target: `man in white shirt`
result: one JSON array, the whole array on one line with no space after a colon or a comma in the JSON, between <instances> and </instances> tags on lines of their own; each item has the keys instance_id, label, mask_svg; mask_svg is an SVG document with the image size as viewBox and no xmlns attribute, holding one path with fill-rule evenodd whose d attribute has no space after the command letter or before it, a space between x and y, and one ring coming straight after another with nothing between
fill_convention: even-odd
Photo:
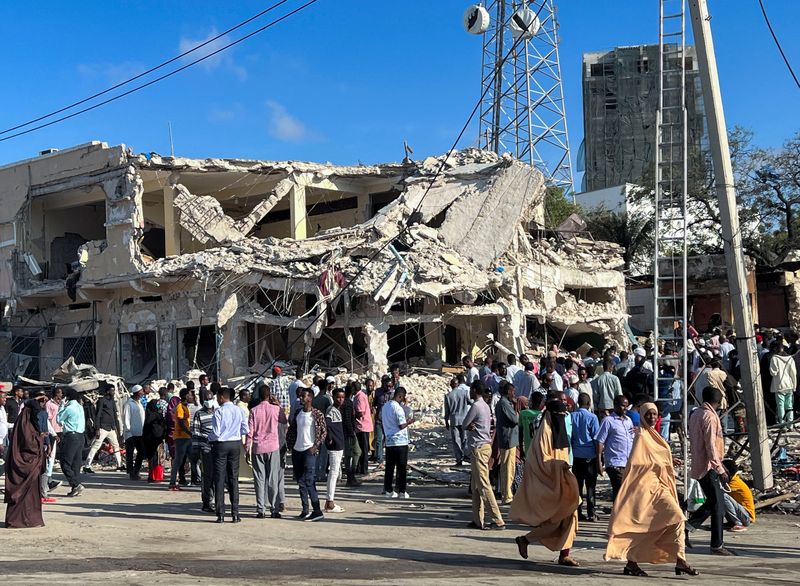
<instances>
[{"instance_id":1,"label":"man in white shirt","mask_svg":"<svg viewBox=\"0 0 800 586\"><path fill-rule=\"evenodd\" d=\"M522 371L522 367L517 364L517 357L513 354L509 354L507 357L507 376L509 377L509 381L513 384L513 380L515 376L518 372Z\"/></svg>"},{"instance_id":2,"label":"man in white shirt","mask_svg":"<svg viewBox=\"0 0 800 586\"><path fill-rule=\"evenodd\" d=\"M123 435L126 453L126 470L131 480L138 480L142 464L144 453L143 428L145 413L140 400L144 394L143 386L134 385L131 390L131 395L124 405L123 410ZM134 462L134 450L137 454Z\"/></svg>"},{"instance_id":3,"label":"man in white shirt","mask_svg":"<svg viewBox=\"0 0 800 586\"><path fill-rule=\"evenodd\" d=\"M726 337L722 336L720 338L720 346L719 348L724 368L729 371L730 367L730 362L728 357L731 351L735 350L735 346L730 342L728 341Z\"/></svg>"},{"instance_id":4,"label":"man in white shirt","mask_svg":"<svg viewBox=\"0 0 800 586\"><path fill-rule=\"evenodd\" d=\"M471 356L463 356L462 363L465 369L465 373L464 374L467 385L471 385L475 380L479 380L480 376L479 371L474 365L473 360Z\"/></svg>"},{"instance_id":5,"label":"man in white shirt","mask_svg":"<svg viewBox=\"0 0 800 586\"><path fill-rule=\"evenodd\" d=\"M393 398L386 402L381 411L381 417L385 439L386 461L384 483L384 494L392 498L400 498L407 499L411 497L406 490L407 465L409 440L407 427L415 420L407 419L402 404L405 400L406 392L402 386L394 390ZM395 471L397 472L396 484L394 483Z\"/></svg>"}]
</instances>

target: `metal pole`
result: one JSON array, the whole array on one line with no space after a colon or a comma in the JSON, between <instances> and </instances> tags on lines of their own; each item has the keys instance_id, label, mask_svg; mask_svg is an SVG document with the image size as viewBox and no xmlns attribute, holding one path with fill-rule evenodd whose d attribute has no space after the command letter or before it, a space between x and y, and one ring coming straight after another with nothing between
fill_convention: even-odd
<instances>
[{"instance_id":1,"label":"metal pole","mask_svg":"<svg viewBox=\"0 0 800 586\"><path fill-rule=\"evenodd\" d=\"M745 399L753 481L755 487L762 491L773 487L773 477L753 326L747 287L747 281L736 199L735 187L715 55L706 0L689 0L689 4L701 79L713 161L724 248L729 279L730 295L734 317L737 348L741 366L742 384Z\"/></svg>"}]
</instances>

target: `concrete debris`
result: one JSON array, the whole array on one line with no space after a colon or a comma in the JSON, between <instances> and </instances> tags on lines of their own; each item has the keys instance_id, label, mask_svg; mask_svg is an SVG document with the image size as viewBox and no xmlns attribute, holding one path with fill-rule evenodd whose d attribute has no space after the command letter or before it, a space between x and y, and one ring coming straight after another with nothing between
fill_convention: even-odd
<instances>
[{"instance_id":1,"label":"concrete debris","mask_svg":"<svg viewBox=\"0 0 800 586\"><path fill-rule=\"evenodd\" d=\"M219 244L235 243L241 241L269 212L292 188L293 183L287 179L279 182L266 199L257 204L253 210L242 219L237 221L225 214L219 201L211 196L196 196L190 193L186 187L180 184L175 186L174 206L180 211L179 222L198 242L205 243L212 239Z\"/></svg>"},{"instance_id":2,"label":"concrete debris","mask_svg":"<svg viewBox=\"0 0 800 586\"><path fill-rule=\"evenodd\" d=\"M115 364L129 382L140 376L170 380L191 369L204 368L213 379L243 380L277 360L307 368L316 364L329 369L343 363L362 374L384 374L390 354L403 355L404 361L436 368L482 348L489 333L510 350L521 351L547 327L572 337L598 333L624 348L626 311L620 247L571 234L538 234L529 228L543 216L544 178L539 171L510 157L473 148L401 164L342 166L328 164L134 155L123 145L113 147L97 142L0 169L0 193L9 194L0 210L0 228L14 244L0 251L0 290L12 336L25 336L31 311L39 311L50 331L31 360L39 360L41 373L55 369L69 339L84 335L75 323L90 323L97 364ZM65 281L31 269L28 257L55 275L60 268L47 251L68 232L80 236L73 261L82 270L65 292ZM435 392L424 387L413 401L423 411L439 410L447 380ZM47 197L47 206L27 206L30 197ZM59 213L74 210L67 224ZM27 235L17 243L15 235L20 228ZM122 345L134 356L119 357Z\"/></svg>"}]
</instances>

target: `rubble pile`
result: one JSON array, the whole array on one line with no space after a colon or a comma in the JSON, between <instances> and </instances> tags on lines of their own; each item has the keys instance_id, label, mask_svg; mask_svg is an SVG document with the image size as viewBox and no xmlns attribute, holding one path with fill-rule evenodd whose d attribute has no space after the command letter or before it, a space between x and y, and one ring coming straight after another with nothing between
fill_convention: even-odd
<instances>
[{"instance_id":1,"label":"rubble pile","mask_svg":"<svg viewBox=\"0 0 800 586\"><path fill-rule=\"evenodd\" d=\"M597 241L582 237L576 236L563 239L552 237L539 239L533 243L532 250L533 261L548 264L553 264L575 268L582 270L620 270L624 265L622 258L623 248L619 245L611 242Z\"/></svg>"},{"instance_id":2,"label":"rubble pile","mask_svg":"<svg viewBox=\"0 0 800 586\"><path fill-rule=\"evenodd\" d=\"M449 382L452 377L443 375L433 374L422 375L417 373L401 377L401 384L406 388L409 405L418 413L419 419L423 422L441 424L444 404L444 396L450 389Z\"/></svg>"}]
</instances>

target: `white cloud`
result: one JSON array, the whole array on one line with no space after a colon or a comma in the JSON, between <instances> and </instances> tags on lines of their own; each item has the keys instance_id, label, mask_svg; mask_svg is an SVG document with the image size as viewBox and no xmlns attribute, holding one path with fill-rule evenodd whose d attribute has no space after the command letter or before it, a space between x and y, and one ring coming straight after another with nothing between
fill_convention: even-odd
<instances>
[{"instance_id":1,"label":"white cloud","mask_svg":"<svg viewBox=\"0 0 800 586\"><path fill-rule=\"evenodd\" d=\"M299 142L308 139L313 138L313 135L302 122L290 114L282 104L274 101L268 101L267 106L269 110L269 124L270 134L277 139L288 142Z\"/></svg>"},{"instance_id":2,"label":"white cloud","mask_svg":"<svg viewBox=\"0 0 800 586\"><path fill-rule=\"evenodd\" d=\"M101 78L108 83L116 84L142 73L147 69L142 63L134 61L125 61L118 63L103 62L93 63L86 63L77 65L77 70L78 74L86 78Z\"/></svg>"},{"instance_id":3,"label":"white cloud","mask_svg":"<svg viewBox=\"0 0 800 586\"><path fill-rule=\"evenodd\" d=\"M242 81L247 78L247 69L235 62L231 48L216 54L197 64L208 72L220 69L228 71ZM227 35L215 40L182 58L183 63L189 63L208 55L230 43L231 39ZM195 39L184 36L179 40L179 52L183 53L219 35L216 28L212 28L209 34L205 38Z\"/></svg>"}]
</instances>

